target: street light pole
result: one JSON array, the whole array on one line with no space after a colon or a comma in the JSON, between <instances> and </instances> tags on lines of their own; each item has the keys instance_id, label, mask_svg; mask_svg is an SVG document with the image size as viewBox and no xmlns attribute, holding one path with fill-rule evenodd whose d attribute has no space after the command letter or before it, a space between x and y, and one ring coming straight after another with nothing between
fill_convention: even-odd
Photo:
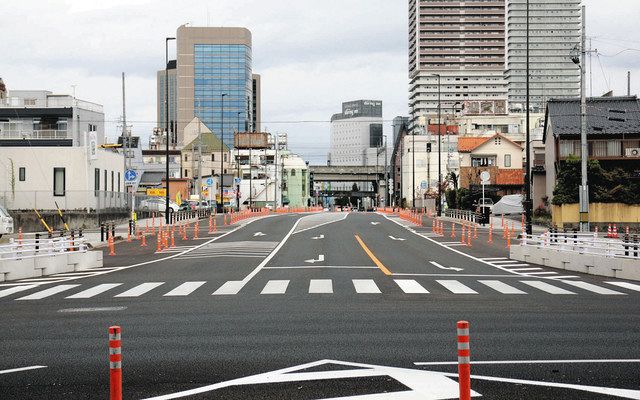
<instances>
[{"instance_id":1,"label":"street light pole","mask_svg":"<svg viewBox=\"0 0 640 400\"><path fill-rule=\"evenodd\" d=\"M236 187L236 209L239 213L240 209L240 187L239 183ZM239 149L236 149L236 156L237 172L237 176L239 180L241 179L240 172L239 151ZM240 116L243 112L239 112L237 113L238 121L238 129L237 131L239 134L240 130Z\"/></svg>"},{"instance_id":2,"label":"street light pole","mask_svg":"<svg viewBox=\"0 0 640 400\"><path fill-rule=\"evenodd\" d=\"M438 74L432 74L438 78L438 132L437 136L438 144L438 185L437 208L437 215L441 217L442 211L442 179L441 156L441 98L441 76Z\"/></svg>"},{"instance_id":3,"label":"street light pole","mask_svg":"<svg viewBox=\"0 0 640 400\"><path fill-rule=\"evenodd\" d=\"M170 182L169 159L170 158L169 151L170 146L169 145L170 140L169 137L169 99L168 68L168 41L177 39L174 37L167 37L165 40L165 120L166 142L166 162L165 181L166 185L165 202L165 221L168 226L170 222L170 197L169 192Z\"/></svg>"},{"instance_id":4,"label":"street light pole","mask_svg":"<svg viewBox=\"0 0 640 400\"><path fill-rule=\"evenodd\" d=\"M579 193L580 207L580 230L583 232L590 232L589 215L589 205L588 170L587 166L588 158L587 126L586 103L586 90L585 86L586 76L586 67L585 63L586 59L586 7L582 5L582 28L581 51L581 60L580 64L581 76L581 162L581 185Z\"/></svg>"},{"instance_id":5,"label":"street light pole","mask_svg":"<svg viewBox=\"0 0 640 400\"><path fill-rule=\"evenodd\" d=\"M221 133L220 144L221 142L220 149L220 162L219 185L220 202L219 209L220 207L220 212L224 214L224 209L223 186L223 175L224 167L223 169L224 162L223 164L224 158L224 98L227 94L222 92L221 97Z\"/></svg>"},{"instance_id":6,"label":"street light pole","mask_svg":"<svg viewBox=\"0 0 640 400\"><path fill-rule=\"evenodd\" d=\"M388 159L387 152L388 148L387 135L383 135L383 141L385 156L384 180L385 186L385 198L384 207L388 207L390 203L389 192L389 184L388 163Z\"/></svg>"},{"instance_id":7,"label":"street light pole","mask_svg":"<svg viewBox=\"0 0 640 400\"><path fill-rule=\"evenodd\" d=\"M416 189L415 182L415 140L416 130L414 129L412 137L412 200L411 205L412 203L412 208L415 208L415 187Z\"/></svg>"}]
</instances>

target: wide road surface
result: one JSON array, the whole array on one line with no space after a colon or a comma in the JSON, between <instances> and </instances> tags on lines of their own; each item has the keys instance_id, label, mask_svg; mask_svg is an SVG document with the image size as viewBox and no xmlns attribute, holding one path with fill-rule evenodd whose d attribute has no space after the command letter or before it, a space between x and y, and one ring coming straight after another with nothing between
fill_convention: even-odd
<instances>
[{"instance_id":1,"label":"wide road surface","mask_svg":"<svg viewBox=\"0 0 640 400\"><path fill-rule=\"evenodd\" d=\"M107 327L121 325L125 398L262 399L454 399L457 394L456 320L469 320L471 327L472 390L489 399L586 399L623 398L640 399L640 283L575 274L515 262L505 257L475 258L472 250L439 243L425 231L411 229L404 220L373 213L280 214L262 218L131 268L111 269L77 278L72 275L54 283L20 282L0 285L0 305L3 317L2 354L0 361L0 399L104 399L108 394ZM139 263L133 254L123 267Z\"/></svg>"}]
</instances>

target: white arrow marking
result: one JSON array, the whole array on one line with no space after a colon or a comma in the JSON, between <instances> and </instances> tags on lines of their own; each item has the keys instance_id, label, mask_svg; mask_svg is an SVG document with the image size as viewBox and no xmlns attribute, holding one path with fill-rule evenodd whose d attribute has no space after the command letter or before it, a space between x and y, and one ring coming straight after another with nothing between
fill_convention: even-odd
<instances>
[{"instance_id":1,"label":"white arrow marking","mask_svg":"<svg viewBox=\"0 0 640 400\"><path fill-rule=\"evenodd\" d=\"M310 238L313 240L325 239L323 238L325 237L322 233L321 235Z\"/></svg>"},{"instance_id":2,"label":"white arrow marking","mask_svg":"<svg viewBox=\"0 0 640 400\"><path fill-rule=\"evenodd\" d=\"M261 236L265 236L267 235L261 232L257 232L252 236L256 237Z\"/></svg>"},{"instance_id":3,"label":"white arrow marking","mask_svg":"<svg viewBox=\"0 0 640 400\"><path fill-rule=\"evenodd\" d=\"M381 222L371 222L372 225L377 225Z\"/></svg>"},{"instance_id":4,"label":"white arrow marking","mask_svg":"<svg viewBox=\"0 0 640 400\"><path fill-rule=\"evenodd\" d=\"M318 262L323 262L324 260L324 256L323 254L319 254L317 261L316 259L313 259L305 260L306 263L313 263L311 264Z\"/></svg>"},{"instance_id":5,"label":"white arrow marking","mask_svg":"<svg viewBox=\"0 0 640 400\"><path fill-rule=\"evenodd\" d=\"M458 272L464 270L463 268L451 267L445 267L438 263L434 261L430 261L430 263L440 269L447 270L453 270Z\"/></svg>"},{"instance_id":6,"label":"white arrow marking","mask_svg":"<svg viewBox=\"0 0 640 400\"><path fill-rule=\"evenodd\" d=\"M390 237L392 240L399 241L403 241L407 239L402 238L397 238L393 236L389 235L389 239Z\"/></svg>"}]
</instances>

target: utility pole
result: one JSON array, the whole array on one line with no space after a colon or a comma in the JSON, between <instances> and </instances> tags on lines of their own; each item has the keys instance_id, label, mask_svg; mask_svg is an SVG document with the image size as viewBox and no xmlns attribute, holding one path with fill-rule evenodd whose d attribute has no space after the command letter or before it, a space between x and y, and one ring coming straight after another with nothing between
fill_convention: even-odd
<instances>
[{"instance_id":1,"label":"utility pole","mask_svg":"<svg viewBox=\"0 0 640 400\"><path fill-rule=\"evenodd\" d=\"M125 171L129 169L128 156L127 151L130 146L130 141L127 132L126 111L125 88L125 74L126 73L122 72L122 95L123 117L123 123L122 132L124 163L124 167Z\"/></svg>"},{"instance_id":2,"label":"utility pole","mask_svg":"<svg viewBox=\"0 0 640 400\"><path fill-rule=\"evenodd\" d=\"M198 168L198 176L196 193L199 201L201 200L202 180L201 173L202 175L202 140L201 123L200 117L201 113L200 104L199 98L197 103L198 111ZM222 158L222 153L221 156Z\"/></svg>"},{"instance_id":3,"label":"utility pole","mask_svg":"<svg viewBox=\"0 0 640 400\"><path fill-rule=\"evenodd\" d=\"M274 163L275 167L274 176L274 212L278 205L278 197L277 199L278 191L278 144L279 134L275 132L275 152Z\"/></svg>"},{"instance_id":4,"label":"utility pole","mask_svg":"<svg viewBox=\"0 0 640 400\"><path fill-rule=\"evenodd\" d=\"M627 74L627 96L631 96L631 71L628 71Z\"/></svg>"},{"instance_id":5,"label":"utility pole","mask_svg":"<svg viewBox=\"0 0 640 400\"><path fill-rule=\"evenodd\" d=\"M384 205L385 207L389 206L390 202L389 191L389 184L388 163L388 158L387 154L388 150L388 140L386 135L383 135L384 141L385 163L384 173L385 191L385 200Z\"/></svg>"},{"instance_id":6,"label":"utility pole","mask_svg":"<svg viewBox=\"0 0 640 400\"><path fill-rule=\"evenodd\" d=\"M412 208L415 208L415 188L416 190L415 181L415 139L416 131L415 129L412 135L412 198L411 205L412 203Z\"/></svg>"},{"instance_id":7,"label":"utility pole","mask_svg":"<svg viewBox=\"0 0 640 400\"><path fill-rule=\"evenodd\" d=\"M579 194L580 206L580 230L583 232L590 232L589 219L589 198L587 168L588 155L586 102L585 77L586 70L585 66L586 50L586 7L582 5L582 29L581 52L581 141L581 185Z\"/></svg>"},{"instance_id":8,"label":"utility pole","mask_svg":"<svg viewBox=\"0 0 640 400\"><path fill-rule=\"evenodd\" d=\"M531 156L530 123L530 39L529 0L527 0L526 3L526 123L526 144L525 173L524 181L525 187L525 200L524 204L526 221L525 225L526 234L532 234L532 210L531 187L531 171L530 160Z\"/></svg>"}]
</instances>

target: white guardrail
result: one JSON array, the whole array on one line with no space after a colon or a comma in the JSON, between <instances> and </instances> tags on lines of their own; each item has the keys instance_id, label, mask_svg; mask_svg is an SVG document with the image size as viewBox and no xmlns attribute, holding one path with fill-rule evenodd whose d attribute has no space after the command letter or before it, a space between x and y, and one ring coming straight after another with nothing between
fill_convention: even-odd
<instances>
[{"instance_id":1,"label":"white guardrail","mask_svg":"<svg viewBox=\"0 0 640 400\"><path fill-rule=\"evenodd\" d=\"M476 221L477 214L475 212L467 210L449 209L448 208L445 212L445 216L456 219L460 220L469 221L475 223Z\"/></svg>"},{"instance_id":2,"label":"white guardrail","mask_svg":"<svg viewBox=\"0 0 640 400\"><path fill-rule=\"evenodd\" d=\"M593 233L561 233L548 232L538 235L520 235L522 246L529 246L541 248L548 248L562 251L573 252L581 254L598 255L614 258L623 258L640 260L640 240L638 235L624 236L618 239L601 238Z\"/></svg>"},{"instance_id":3,"label":"white guardrail","mask_svg":"<svg viewBox=\"0 0 640 400\"><path fill-rule=\"evenodd\" d=\"M87 243L85 237L74 237L67 236L63 237L30 239L11 239L9 244L0 245L0 260L15 260L31 258L54 256L65 253L75 252L79 252L83 253L87 252Z\"/></svg>"}]
</instances>

